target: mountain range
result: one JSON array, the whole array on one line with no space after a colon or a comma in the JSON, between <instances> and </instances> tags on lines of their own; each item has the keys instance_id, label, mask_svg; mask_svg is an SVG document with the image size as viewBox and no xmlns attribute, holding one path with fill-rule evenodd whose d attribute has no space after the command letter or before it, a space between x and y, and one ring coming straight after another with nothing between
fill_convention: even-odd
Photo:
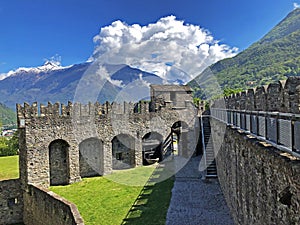
<instances>
[{"instance_id":1,"label":"mountain range","mask_svg":"<svg viewBox=\"0 0 300 225\"><path fill-rule=\"evenodd\" d=\"M16 103L21 103L26 102L31 103L36 101L44 104L49 101L54 102L66 103L74 100L76 89L79 84L80 80L84 80L91 76L98 73L103 73L98 75L99 81L94 80L93 82L100 82L102 76L102 84L99 95L95 96L99 102L114 101L117 97L120 91L125 90L129 92L131 83L135 82L159 84L162 84L162 79L156 75L139 70L126 65L101 65L106 69L101 72L98 72L93 64L88 62L74 65L67 67L62 67L53 62L46 62L45 65L35 68L21 68L10 73L8 77L0 81L0 101L10 108L14 109ZM125 93L133 99L124 99L135 101L139 100L139 93L136 92ZM92 90L88 89L82 94L89 94ZM105 79L107 77L110 79Z\"/></svg>"},{"instance_id":2,"label":"mountain range","mask_svg":"<svg viewBox=\"0 0 300 225\"><path fill-rule=\"evenodd\" d=\"M229 58L219 61L205 69L201 74L188 83L195 91L195 96L202 98L205 98L205 92L201 86L206 87L210 91L215 91L209 86L213 79L216 79L221 89L245 89L268 84L272 82L285 79L289 76L300 76L300 7L291 12L277 25L261 39L249 47L232 58Z\"/></svg>"}]
</instances>

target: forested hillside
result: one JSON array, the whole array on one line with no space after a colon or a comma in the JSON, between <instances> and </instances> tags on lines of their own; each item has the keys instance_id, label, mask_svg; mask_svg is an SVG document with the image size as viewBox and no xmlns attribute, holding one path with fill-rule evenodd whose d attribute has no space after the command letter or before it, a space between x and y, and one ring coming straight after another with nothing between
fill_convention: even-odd
<instances>
[{"instance_id":1,"label":"forested hillside","mask_svg":"<svg viewBox=\"0 0 300 225\"><path fill-rule=\"evenodd\" d=\"M205 97L202 90L199 88L199 84L205 82L209 82L209 80L204 81L202 77L209 73L213 75L223 89L245 89L256 86L268 84L272 82L285 79L289 76L300 76L300 9L298 8L293 11L267 34L260 40L252 45L247 49L241 52L233 58L228 58L220 61L207 68L207 69L188 84L194 88L197 97Z\"/></svg>"},{"instance_id":2,"label":"forested hillside","mask_svg":"<svg viewBox=\"0 0 300 225\"><path fill-rule=\"evenodd\" d=\"M5 106L4 104L0 103L0 126L1 124L0 128L4 125L9 125L16 124L16 113L12 110Z\"/></svg>"}]
</instances>

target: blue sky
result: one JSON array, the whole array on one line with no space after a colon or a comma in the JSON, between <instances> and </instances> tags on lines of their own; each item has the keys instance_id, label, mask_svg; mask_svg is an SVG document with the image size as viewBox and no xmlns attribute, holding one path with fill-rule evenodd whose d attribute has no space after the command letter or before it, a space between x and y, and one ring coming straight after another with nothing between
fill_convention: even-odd
<instances>
[{"instance_id":1,"label":"blue sky","mask_svg":"<svg viewBox=\"0 0 300 225\"><path fill-rule=\"evenodd\" d=\"M115 20L120 20L129 25L136 24L146 26L150 23L156 23L160 18L172 15L178 20L183 21L187 24L192 24L208 30L213 38L231 47L237 47L241 51L264 35L294 8L294 3L300 4L300 0L254 0L250 1L232 0L212 0L208 1L198 0L154 0L148 1L140 0L54 0L2 0L0 4L0 25L1 29L0 42L0 74L21 67L28 67L42 65L46 59L56 55L60 56L62 65L68 65L83 62L92 56L96 45L92 39L99 34L101 27L110 26Z\"/></svg>"}]
</instances>

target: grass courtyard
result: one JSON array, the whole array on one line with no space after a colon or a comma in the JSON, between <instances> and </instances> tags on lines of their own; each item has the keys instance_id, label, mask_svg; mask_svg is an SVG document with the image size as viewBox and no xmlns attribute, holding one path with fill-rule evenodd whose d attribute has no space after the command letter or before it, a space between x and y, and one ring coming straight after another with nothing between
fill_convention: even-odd
<instances>
[{"instance_id":1,"label":"grass courtyard","mask_svg":"<svg viewBox=\"0 0 300 225\"><path fill-rule=\"evenodd\" d=\"M0 157L0 180L14 179L19 177L19 157L17 156L8 156L6 157Z\"/></svg>"},{"instance_id":2,"label":"grass courtyard","mask_svg":"<svg viewBox=\"0 0 300 225\"><path fill-rule=\"evenodd\" d=\"M85 178L80 182L65 186L54 186L49 189L76 204L84 220L86 225L113 225L117 224L138 225L142 224L147 225L164 225L171 196L171 190L173 186L173 179L172 177L161 182L153 182L164 170L160 168L156 169L154 165L113 172L113 174L101 177ZM0 180L18 178L18 156L11 156L9 157L0 157Z\"/></svg>"},{"instance_id":3,"label":"grass courtyard","mask_svg":"<svg viewBox=\"0 0 300 225\"><path fill-rule=\"evenodd\" d=\"M159 225L164 225L171 195L171 189L173 186L173 179L171 178L163 182L157 183L148 182L148 179L155 170L155 166L149 166L145 167L140 167L123 171L117 171L110 175L102 177L84 178L82 182L76 183L66 186L54 186L49 189L72 202L76 204L84 220L86 225L97 225L134 224L138 225L143 224L148 225L152 224Z\"/></svg>"}]
</instances>

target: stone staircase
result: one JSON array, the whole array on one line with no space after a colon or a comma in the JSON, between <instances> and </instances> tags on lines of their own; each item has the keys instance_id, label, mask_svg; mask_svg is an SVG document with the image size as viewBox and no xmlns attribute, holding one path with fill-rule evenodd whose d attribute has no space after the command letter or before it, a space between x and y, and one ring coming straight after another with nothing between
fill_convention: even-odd
<instances>
[{"instance_id":1,"label":"stone staircase","mask_svg":"<svg viewBox=\"0 0 300 225\"><path fill-rule=\"evenodd\" d=\"M202 126L204 138L204 144L203 142L204 152L203 157L205 157L205 162L206 166L205 175L206 178L216 178L217 176L217 169L215 159L214 150L213 145L212 138L210 138L211 135L210 118L207 116L203 117L202 118Z\"/></svg>"}]
</instances>

